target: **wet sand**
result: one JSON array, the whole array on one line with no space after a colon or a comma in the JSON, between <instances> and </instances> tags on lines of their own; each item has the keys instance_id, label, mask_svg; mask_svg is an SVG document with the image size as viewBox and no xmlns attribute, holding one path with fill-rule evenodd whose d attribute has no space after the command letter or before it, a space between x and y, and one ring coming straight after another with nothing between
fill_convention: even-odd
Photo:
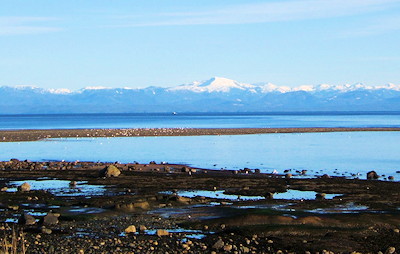
<instances>
[{"instance_id":1,"label":"wet sand","mask_svg":"<svg viewBox=\"0 0 400 254\"><path fill-rule=\"evenodd\" d=\"M85 137L124 137L147 136L189 136L212 135L233 135L256 134L279 133L301 133L324 132L345 132L368 131L400 131L400 128L380 128L376 127L366 128L324 128L319 128L143 128L121 129L52 129L18 130L0 130L0 142L10 142L31 141L35 141L50 138L62 138Z\"/></svg>"},{"instance_id":2,"label":"wet sand","mask_svg":"<svg viewBox=\"0 0 400 254\"><path fill-rule=\"evenodd\" d=\"M69 181L85 181L89 184L106 187L106 192L72 196L66 195L58 196L42 189L19 192L4 190L0 192L0 240L12 234L12 230L23 230L27 253L214 253L290 253L350 253L354 251L361 253L393 253L400 248L400 193L399 182L361 179L323 176L312 178L303 172L289 171L290 176L259 173L255 170L245 169L238 171L199 169L180 165L150 163L146 164L130 163L126 164L94 162L33 162L13 160L0 163L0 188L10 185L10 181L61 179ZM270 193L280 193L293 189L299 192L313 191L317 194L332 194L333 198L283 199L274 198ZM218 196L208 197L202 192L196 197L188 198L179 193L189 190L200 190L234 195L235 199L226 199ZM39 221L30 225L14 223L24 213L30 213ZM45 225L40 222L49 211L60 215L56 224ZM111 165L117 167L122 173L116 177L104 177L101 171ZM146 227L147 231L128 234L123 232L129 225L135 225L138 232L141 225ZM74 188L64 187L64 193L84 191L85 183ZM158 237L155 233L157 229L168 229L167 235ZM245 200L244 196L261 196L261 200ZM96 211L100 212L89 213L84 211Z\"/></svg>"}]
</instances>

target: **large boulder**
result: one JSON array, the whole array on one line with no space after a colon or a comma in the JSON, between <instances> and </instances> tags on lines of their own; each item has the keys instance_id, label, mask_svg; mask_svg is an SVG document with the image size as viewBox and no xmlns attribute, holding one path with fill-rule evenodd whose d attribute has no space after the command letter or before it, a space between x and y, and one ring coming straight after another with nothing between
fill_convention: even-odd
<instances>
[{"instance_id":1,"label":"large boulder","mask_svg":"<svg viewBox=\"0 0 400 254\"><path fill-rule=\"evenodd\" d=\"M121 172L117 167L113 165L110 165L101 171L101 175L104 177L118 177L121 173Z\"/></svg>"},{"instance_id":2,"label":"large boulder","mask_svg":"<svg viewBox=\"0 0 400 254\"><path fill-rule=\"evenodd\" d=\"M379 178L380 177L375 171L371 171L367 173L367 179L370 180L375 180Z\"/></svg>"}]
</instances>

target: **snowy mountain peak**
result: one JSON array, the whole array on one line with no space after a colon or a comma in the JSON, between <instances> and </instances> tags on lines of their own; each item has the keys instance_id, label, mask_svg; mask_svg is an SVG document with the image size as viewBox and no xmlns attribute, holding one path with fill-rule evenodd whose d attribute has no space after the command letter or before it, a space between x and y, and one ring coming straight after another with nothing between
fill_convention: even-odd
<instances>
[{"instance_id":1,"label":"snowy mountain peak","mask_svg":"<svg viewBox=\"0 0 400 254\"><path fill-rule=\"evenodd\" d=\"M97 86L89 86L87 87L86 87L82 90L107 90L112 89L111 87Z\"/></svg>"},{"instance_id":2,"label":"snowy mountain peak","mask_svg":"<svg viewBox=\"0 0 400 254\"><path fill-rule=\"evenodd\" d=\"M60 88L58 89L48 89L47 91L53 94L68 94L72 93L72 91L68 89L64 88Z\"/></svg>"},{"instance_id":3,"label":"snowy mountain peak","mask_svg":"<svg viewBox=\"0 0 400 254\"><path fill-rule=\"evenodd\" d=\"M171 91L186 90L194 92L230 92L232 88L233 89L237 89L244 90L251 89L255 87L254 85L244 84L238 82L234 80L229 79L220 77L214 77L210 79L202 82L194 82L190 84L186 84L176 87L170 88L169 90Z\"/></svg>"}]
</instances>

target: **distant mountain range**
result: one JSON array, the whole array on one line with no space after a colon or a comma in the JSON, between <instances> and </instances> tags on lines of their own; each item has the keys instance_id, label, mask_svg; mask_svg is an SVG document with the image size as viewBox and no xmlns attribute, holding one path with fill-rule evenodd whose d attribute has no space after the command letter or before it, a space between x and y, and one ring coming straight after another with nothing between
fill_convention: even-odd
<instances>
[{"instance_id":1,"label":"distant mountain range","mask_svg":"<svg viewBox=\"0 0 400 254\"><path fill-rule=\"evenodd\" d=\"M196 82L168 88L154 87L140 88L122 88L88 87L74 92L67 89L46 89L28 86L9 87L5 86L0 87L0 114L37 114L60 113L141 113L164 112L254 112L303 111L400 111L400 85L390 84L382 86L368 86L361 84L332 86L327 84L323 84L315 86L302 86L293 88L275 85L270 83L246 84L225 78L215 77L203 82Z\"/></svg>"}]
</instances>

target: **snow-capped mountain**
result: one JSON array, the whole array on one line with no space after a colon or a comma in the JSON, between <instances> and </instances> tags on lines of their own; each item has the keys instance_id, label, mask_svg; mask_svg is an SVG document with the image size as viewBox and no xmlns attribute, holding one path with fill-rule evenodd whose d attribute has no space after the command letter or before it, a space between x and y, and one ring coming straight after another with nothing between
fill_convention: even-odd
<instances>
[{"instance_id":1,"label":"snow-capped mountain","mask_svg":"<svg viewBox=\"0 0 400 254\"><path fill-rule=\"evenodd\" d=\"M320 84L315 86L305 85L294 87L280 86L269 83L246 84L225 78L215 77L208 80L166 88L159 87L133 88L88 87L74 91L67 89L45 89L32 86L0 87L0 114L37 113L109 113L142 112L257 112L282 111L400 111L400 85L393 84L370 86L359 83L351 85L347 84L339 85Z\"/></svg>"},{"instance_id":2,"label":"snow-capped mountain","mask_svg":"<svg viewBox=\"0 0 400 254\"><path fill-rule=\"evenodd\" d=\"M206 92L210 93L215 92L229 92L234 89L245 90L249 90L254 88L255 86L253 85L240 83L236 81L230 79L218 77L214 77L209 80L201 82L194 82L190 84L182 85L167 89L170 91L184 91L184 90L188 91L197 92Z\"/></svg>"}]
</instances>

